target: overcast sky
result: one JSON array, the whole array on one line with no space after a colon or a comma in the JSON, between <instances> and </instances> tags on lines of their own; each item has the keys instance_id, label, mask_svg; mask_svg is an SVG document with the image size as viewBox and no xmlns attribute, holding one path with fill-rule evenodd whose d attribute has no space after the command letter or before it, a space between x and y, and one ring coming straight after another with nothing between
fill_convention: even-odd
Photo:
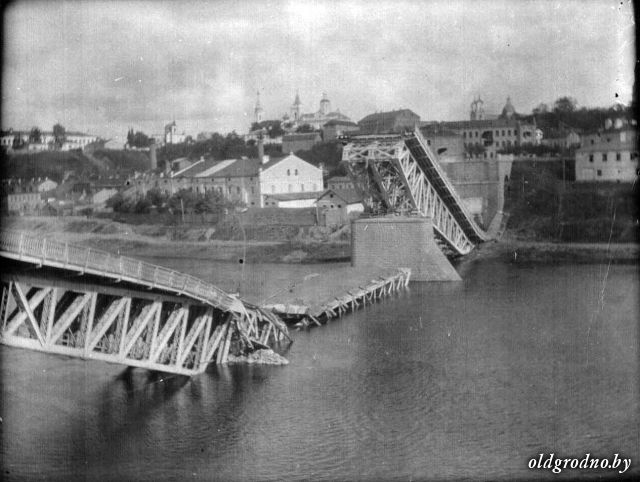
<instances>
[{"instance_id":1,"label":"overcast sky","mask_svg":"<svg viewBox=\"0 0 640 482\"><path fill-rule=\"evenodd\" d=\"M606 106L631 100L635 54L632 6L629 1L416 1L332 1L132 2L56 1L18 1L5 10L2 88L2 128L27 129L35 125L47 130L59 121L69 130L79 130L107 137L124 136L129 125L150 134L162 132L164 124L176 119L179 129L195 136L199 131L246 132L252 120L257 89L267 118L278 118L287 111L299 89L303 112L316 112L323 91L327 93L333 107L357 121L371 112L409 107L425 120L466 120L473 96L481 94L488 112L500 112L509 94L517 111L526 114L541 101L550 104L559 96L573 95L581 106Z\"/></svg>"}]
</instances>

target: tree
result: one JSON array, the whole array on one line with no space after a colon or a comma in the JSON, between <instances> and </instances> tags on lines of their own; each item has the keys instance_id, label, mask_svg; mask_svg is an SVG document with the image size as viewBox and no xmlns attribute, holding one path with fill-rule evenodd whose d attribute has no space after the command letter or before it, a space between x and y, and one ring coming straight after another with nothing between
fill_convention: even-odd
<instances>
[{"instance_id":1,"label":"tree","mask_svg":"<svg viewBox=\"0 0 640 482\"><path fill-rule=\"evenodd\" d=\"M133 140L133 146L136 147L140 148L147 147L150 145L150 140L148 136L142 132L141 131L137 131L134 135Z\"/></svg>"},{"instance_id":2,"label":"tree","mask_svg":"<svg viewBox=\"0 0 640 482\"><path fill-rule=\"evenodd\" d=\"M127 143L129 147L133 147L134 143L134 133L133 128L130 128L127 133Z\"/></svg>"},{"instance_id":3,"label":"tree","mask_svg":"<svg viewBox=\"0 0 640 482\"><path fill-rule=\"evenodd\" d=\"M53 127L53 132L54 142L57 147L61 147L64 142L65 142L66 138L66 129L60 123L56 123Z\"/></svg>"},{"instance_id":4,"label":"tree","mask_svg":"<svg viewBox=\"0 0 640 482\"><path fill-rule=\"evenodd\" d=\"M532 112L535 116L536 115L544 114L548 112L548 108L547 104L543 103L541 103L536 107L532 110Z\"/></svg>"},{"instance_id":5,"label":"tree","mask_svg":"<svg viewBox=\"0 0 640 482\"><path fill-rule=\"evenodd\" d=\"M574 112L577 106L577 102L575 98L567 96L559 98L555 101L554 106L554 112L559 113L567 113Z\"/></svg>"},{"instance_id":6,"label":"tree","mask_svg":"<svg viewBox=\"0 0 640 482\"><path fill-rule=\"evenodd\" d=\"M300 126L299 126L296 132L301 133L309 133L314 132L314 131L313 127L309 124L304 124Z\"/></svg>"},{"instance_id":7,"label":"tree","mask_svg":"<svg viewBox=\"0 0 640 482\"><path fill-rule=\"evenodd\" d=\"M37 127L33 127L30 132L29 137L29 142L32 143L41 143L42 139L42 135L41 130Z\"/></svg>"}]
</instances>

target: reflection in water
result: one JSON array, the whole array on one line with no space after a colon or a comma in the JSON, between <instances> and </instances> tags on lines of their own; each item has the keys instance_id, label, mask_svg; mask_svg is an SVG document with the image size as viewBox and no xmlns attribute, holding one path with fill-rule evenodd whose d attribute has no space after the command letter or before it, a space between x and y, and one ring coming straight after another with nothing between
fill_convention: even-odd
<instances>
[{"instance_id":1,"label":"reflection in water","mask_svg":"<svg viewBox=\"0 0 640 482\"><path fill-rule=\"evenodd\" d=\"M612 266L603 285L607 266L520 266L481 261L464 265L464 282L416 284L407 292L316 329L294 333L296 342L287 348L288 366L211 366L205 374L191 379L2 347L1 448L4 476L31 479L45 473L49 479L198 480L383 480L479 478L490 474L495 479L546 477L545 473L530 473L525 464L538 453L614 455L638 459L638 273L635 266Z\"/></svg>"}]
</instances>

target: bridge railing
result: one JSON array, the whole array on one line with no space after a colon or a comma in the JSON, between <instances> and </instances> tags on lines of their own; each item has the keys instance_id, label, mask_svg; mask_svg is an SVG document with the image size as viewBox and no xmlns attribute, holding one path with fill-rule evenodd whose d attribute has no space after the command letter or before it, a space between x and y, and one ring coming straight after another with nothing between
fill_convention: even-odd
<instances>
[{"instance_id":1,"label":"bridge railing","mask_svg":"<svg viewBox=\"0 0 640 482\"><path fill-rule=\"evenodd\" d=\"M244 312L244 308L241 302L215 286L190 275L142 261L109 253L105 251L32 235L19 231L3 229L0 233L0 251L11 253L17 258L26 257L41 264L54 264L58 266L84 272L89 272L117 279L126 279L150 286L185 294L227 311Z\"/></svg>"}]
</instances>

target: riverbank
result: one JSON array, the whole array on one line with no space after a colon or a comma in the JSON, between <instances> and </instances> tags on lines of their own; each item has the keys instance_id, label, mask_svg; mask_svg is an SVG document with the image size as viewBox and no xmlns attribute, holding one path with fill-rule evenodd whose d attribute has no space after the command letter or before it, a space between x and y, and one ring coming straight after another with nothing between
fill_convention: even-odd
<instances>
[{"instance_id":1,"label":"riverbank","mask_svg":"<svg viewBox=\"0 0 640 482\"><path fill-rule=\"evenodd\" d=\"M57 239L132 257L163 257L236 262L240 264L249 263L286 263L290 264L309 263L348 262L350 258L350 245L348 241L317 242L300 240L261 241L257 240L218 240L206 238L206 227L184 227L181 240L167 235L167 231L156 225L133 225L102 219L79 217L23 217L11 216L2 218L2 228L20 230L38 233L44 236L53 236Z\"/></svg>"},{"instance_id":2,"label":"riverbank","mask_svg":"<svg viewBox=\"0 0 640 482\"><path fill-rule=\"evenodd\" d=\"M469 260L478 258L489 259L498 259L506 262L527 263L575 263L584 264L613 262L611 263L627 264L636 263L640 258L640 244L634 243L557 243L545 241L536 241L516 238L507 232L500 241L490 241L479 246L468 258Z\"/></svg>"}]
</instances>

